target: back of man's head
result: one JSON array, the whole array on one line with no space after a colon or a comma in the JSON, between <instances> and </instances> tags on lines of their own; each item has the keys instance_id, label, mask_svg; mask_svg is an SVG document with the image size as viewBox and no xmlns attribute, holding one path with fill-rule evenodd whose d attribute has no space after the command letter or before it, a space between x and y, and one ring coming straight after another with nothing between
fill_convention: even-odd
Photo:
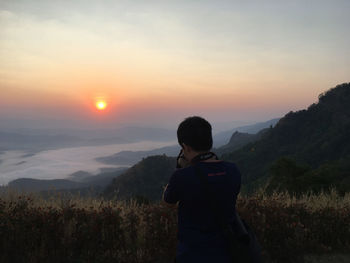
<instances>
[{"instance_id":1,"label":"back of man's head","mask_svg":"<svg viewBox=\"0 0 350 263\"><path fill-rule=\"evenodd\" d=\"M177 136L180 147L184 143L189 146L196 151L209 151L212 147L213 143L212 134L212 128L209 122L203 118L198 116L192 116L194 117L189 117L180 123L177 132Z\"/></svg>"}]
</instances>

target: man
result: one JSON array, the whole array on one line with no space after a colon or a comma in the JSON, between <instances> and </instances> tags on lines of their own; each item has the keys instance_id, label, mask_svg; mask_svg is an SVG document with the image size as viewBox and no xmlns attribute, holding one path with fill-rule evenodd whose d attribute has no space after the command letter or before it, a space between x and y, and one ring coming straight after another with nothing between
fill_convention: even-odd
<instances>
[{"instance_id":1,"label":"man","mask_svg":"<svg viewBox=\"0 0 350 263\"><path fill-rule=\"evenodd\" d=\"M174 204L178 203L178 242L176 254L176 262L202 262L228 263L232 261L229 250L228 243L218 222L217 217L210 208L208 204L208 198L213 198L218 209L216 210L222 212L222 216L227 223L233 224L235 217L235 206L238 193L239 194L241 183L241 176L235 164L218 160L215 154L210 152L213 144L212 133L212 129L210 123L201 117L196 116L186 118L179 126L177 132L178 141L182 149L178 159L178 168L172 175L163 193L163 200L169 204ZM213 194L209 197L198 174L199 169L207 178L209 191Z\"/></svg>"}]
</instances>

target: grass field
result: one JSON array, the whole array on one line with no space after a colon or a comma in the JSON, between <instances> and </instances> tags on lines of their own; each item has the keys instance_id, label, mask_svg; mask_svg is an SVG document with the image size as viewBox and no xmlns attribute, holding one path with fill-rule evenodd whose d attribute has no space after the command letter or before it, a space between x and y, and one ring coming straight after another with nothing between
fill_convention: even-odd
<instances>
[{"instance_id":1,"label":"grass field","mask_svg":"<svg viewBox=\"0 0 350 263\"><path fill-rule=\"evenodd\" d=\"M106 200L99 198L82 198L78 196L62 195L54 192L49 199L45 199L36 194L24 194L10 191L0 195L0 250L4 252L0 254L0 262L139 262L171 262L175 254L177 225L176 207L169 207L161 202L153 203L141 203L135 200L128 201ZM350 193L342 197L335 192L316 194L306 194L297 198L284 193L278 193L268 196L262 190L249 197L238 197L237 206L239 214L254 230L262 246L266 262L349 262L350 252Z\"/></svg>"}]
</instances>

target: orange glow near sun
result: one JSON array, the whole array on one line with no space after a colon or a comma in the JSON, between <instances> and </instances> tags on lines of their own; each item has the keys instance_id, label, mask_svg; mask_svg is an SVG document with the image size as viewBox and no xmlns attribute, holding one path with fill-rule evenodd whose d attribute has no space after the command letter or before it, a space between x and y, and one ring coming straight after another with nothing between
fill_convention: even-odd
<instances>
[{"instance_id":1,"label":"orange glow near sun","mask_svg":"<svg viewBox=\"0 0 350 263\"><path fill-rule=\"evenodd\" d=\"M96 108L99 110L103 110L107 107L107 103L104 101L97 101L96 104Z\"/></svg>"}]
</instances>

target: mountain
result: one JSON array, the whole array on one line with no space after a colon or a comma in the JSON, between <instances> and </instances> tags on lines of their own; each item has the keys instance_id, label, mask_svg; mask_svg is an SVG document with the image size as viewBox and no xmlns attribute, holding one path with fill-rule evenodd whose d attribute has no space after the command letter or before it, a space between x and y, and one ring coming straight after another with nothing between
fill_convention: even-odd
<instances>
[{"instance_id":1,"label":"mountain","mask_svg":"<svg viewBox=\"0 0 350 263\"><path fill-rule=\"evenodd\" d=\"M8 183L8 187L12 189L15 189L19 191L30 192L37 192L39 191L55 189L55 190L62 189L66 189L83 188L89 186L86 184L72 181L64 179L42 180L38 179L26 178L19 178Z\"/></svg>"},{"instance_id":2,"label":"mountain","mask_svg":"<svg viewBox=\"0 0 350 263\"><path fill-rule=\"evenodd\" d=\"M268 187L265 189L270 193L274 191L287 191L292 194L296 194L298 195L303 193L312 191L317 193L321 191L328 191L332 188L334 188L342 195L350 191L350 156L347 156L338 160L332 161L328 161L321 165L317 168L313 170L310 166L303 164L299 164L289 158L284 157L279 159L273 163L270 169L270 177Z\"/></svg>"},{"instance_id":3,"label":"mountain","mask_svg":"<svg viewBox=\"0 0 350 263\"><path fill-rule=\"evenodd\" d=\"M176 135L176 130L160 128L161 127L155 127L133 126L121 123L110 123L111 125L98 126L96 123L88 125L79 125L77 121L72 122L65 120L57 121L59 120L34 120L12 119L5 119L0 117L0 131L10 133L15 133L25 135L35 135L44 136L51 135L49 136L62 135L75 136L84 139L104 138L109 139L116 137L125 139L129 138L130 141L156 140L166 140L171 139L172 141L175 133Z\"/></svg>"},{"instance_id":4,"label":"mountain","mask_svg":"<svg viewBox=\"0 0 350 263\"><path fill-rule=\"evenodd\" d=\"M36 135L21 133L0 131L0 150L4 151L9 150L28 150L34 153L43 150L56 149L60 148L73 147L87 146L104 145L114 143L114 144L123 143L129 143L133 141L122 139L120 137L102 138L95 138L87 139L76 136L62 134L52 135Z\"/></svg>"},{"instance_id":5,"label":"mountain","mask_svg":"<svg viewBox=\"0 0 350 263\"><path fill-rule=\"evenodd\" d=\"M232 152L248 144L249 143L259 140L262 136L267 130L268 129L264 129L259 132L260 133L255 134L243 133L237 131L233 133L228 143L218 148L213 150L219 157L223 154Z\"/></svg>"},{"instance_id":6,"label":"mountain","mask_svg":"<svg viewBox=\"0 0 350 263\"><path fill-rule=\"evenodd\" d=\"M17 133L9 132L4 132L0 131L0 150L4 150L31 149L35 146L37 148L44 149L61 145L66 146L70 145L74 142L76 142L78 138L74 136L60 135L29 135Z\"/></svg>"},{"instance_id":7,"label":"mountain","mask_svg":"<svg viewBox=\"0 0 350 263\"><path fill-rule=\"evenodd\" d=\"M81 178L79 182L84 183L91 187L97 187L97 186L101 187L105 187L110 184L113 180L113 179L118 177L119 176L127 170L127 168L123 167L121 168L111 169L110 171L106 167L106 171L92 176L88 176Z\"/></svg>"},{"instance_id":8,"label":"mountain","mask_svg":"<svg viewBox=\"0 0 350 263\"><path fill-rule=\"evenodd\" d=\"M180 150L180 146L178 145L174 145L172 146L168 146L148 151L122 151L113 155L109 156L101 157L95 159L100 162L105 164L120 165L132 165L142 160L142 158L147 158L145 157L156 155L160 155L164 154L168 156L176 156L178 155Z\"/></svg>"},{"instance_id":9,"label":"mountain","mask_svg":"<svg viewBox=\"0 0 350 263\"><path fill-rule=\"evenodd\" d=\"M220 132L214 135L213 137L214 143L214 147L218 148L219 147L227 144L229 141L233 133L237 132L244 133L255 134L264 129L273 126L278 122L279 118L275 118L265 122L260 122L255 124L242 126L231 129L226 131Z\"/></svg>"},{"instance_id":10,"label":"mountain","mask_svg":"<svg viewBox=\"0 0 350 263\"><path fill-rule=\"evenodd\" d=\"M171 175L174 171L176 166L176 157L168 157L164 155L157 155L145 158L141 161L113 180L111 184L107 186L104 192L104 196L108 198L127 199L131 197L136 198L143 197L152 200L160 200L163 192L163 188L168 182Z\"/></svg>"},{"instance_id":11,"label":"mountain","mask_svg":"<svg viewBox=\"0 0 350 263\"><path fill-rule=\"evenodd\" d=\"M345 164L349 160L350 152L350 83L345 83L335 87L320 95L318 103L314 103L306 109L295 112L290 112L283 117L279 121L274 127L267 130L258 141L249 144L240 149L223 155L223 159L235 162L241 170L243 181L249 188L267 181L268 179L272 180L270 176L281 176L282 173L289 173L293 166L299 167L310 167L304 169L292 168L296 171L290 175L296 177L300 171L312 171L313 174L320 174L323 166L330 166L337 170L342 171ZM330 175L328 179L330 185L336 185L338 177ZM311 190L313 182L308 182L306 177L304 182L309 185ZM283 187L289 189L286 183ZM278 164L279 160L282 160L282 164ZM272 169L277 166L279 169ZM346 176L350 176L348 171ZM290 161L285 162L286 159Z\"/></svg>"},{"instance_id":12,"label":"mountain","mask_svg":"<svg viewBox=\"0 0 350 263\"><path fill-rule=\"evenodd\" d=\"M135 127L123 127L118 129L84 130L80 130L58 129L54 130L50 129L9 129L1 128L0 133L0 151L13 150L28 150L35 153L39 151L69 147L91 146L102 145L126 143L131 143L143 141L174 141L177 132L161 128Z\"/></svg>"},{"instance_id":13,"label":"mountain","mask_svg":"<svg viewBox=\"0 0 350 263\"><path fill-rule=\"evenodd\" d=\"M171 130L162 128L144 127L135 127L129 126L131 127L125 127L117 129L116 129L115 133L119 136L123 138L128 138L128 140L137 141L149 140L152 141L174 141L174 138L176 138L176 131Z\"/></svg>"},{"instance_id":14,"label":"mountain","mask_svg":"<svg viewBox=\"0 0 350 263\"><path fill-rule=\"evenodd\" d=\"M275 124L281 119L279 118L275 118L264 122L261 122L251 125L242 126L237 128L236 131L241 132L249 133L251 134L255 134L261 131L261 130L275 126Z\"/></svg>"},{"instance_id":15,"label":"mountain","mask_svg":"<svg viewBox=\"0 0 350 263\"><path fill-rule=\"evenodd\" d=\"M23 192L47 192L51 190L54 190L58 192L75 193L79 192L87 192L87 190L94 190L98 193L102 191L108 185L112 182L112 180L121 174L126 171L126 168L118 168L111 171L103 172L97 175L92 175L88 173L83 171L79 171L70 175L67 179L57 179L45 180L29 178L20 178L9 182L7 186L1 188L1 191L5 191L7 188ZM48 193L43 193L46 195Z\"/></svg>"}]
</instances>

